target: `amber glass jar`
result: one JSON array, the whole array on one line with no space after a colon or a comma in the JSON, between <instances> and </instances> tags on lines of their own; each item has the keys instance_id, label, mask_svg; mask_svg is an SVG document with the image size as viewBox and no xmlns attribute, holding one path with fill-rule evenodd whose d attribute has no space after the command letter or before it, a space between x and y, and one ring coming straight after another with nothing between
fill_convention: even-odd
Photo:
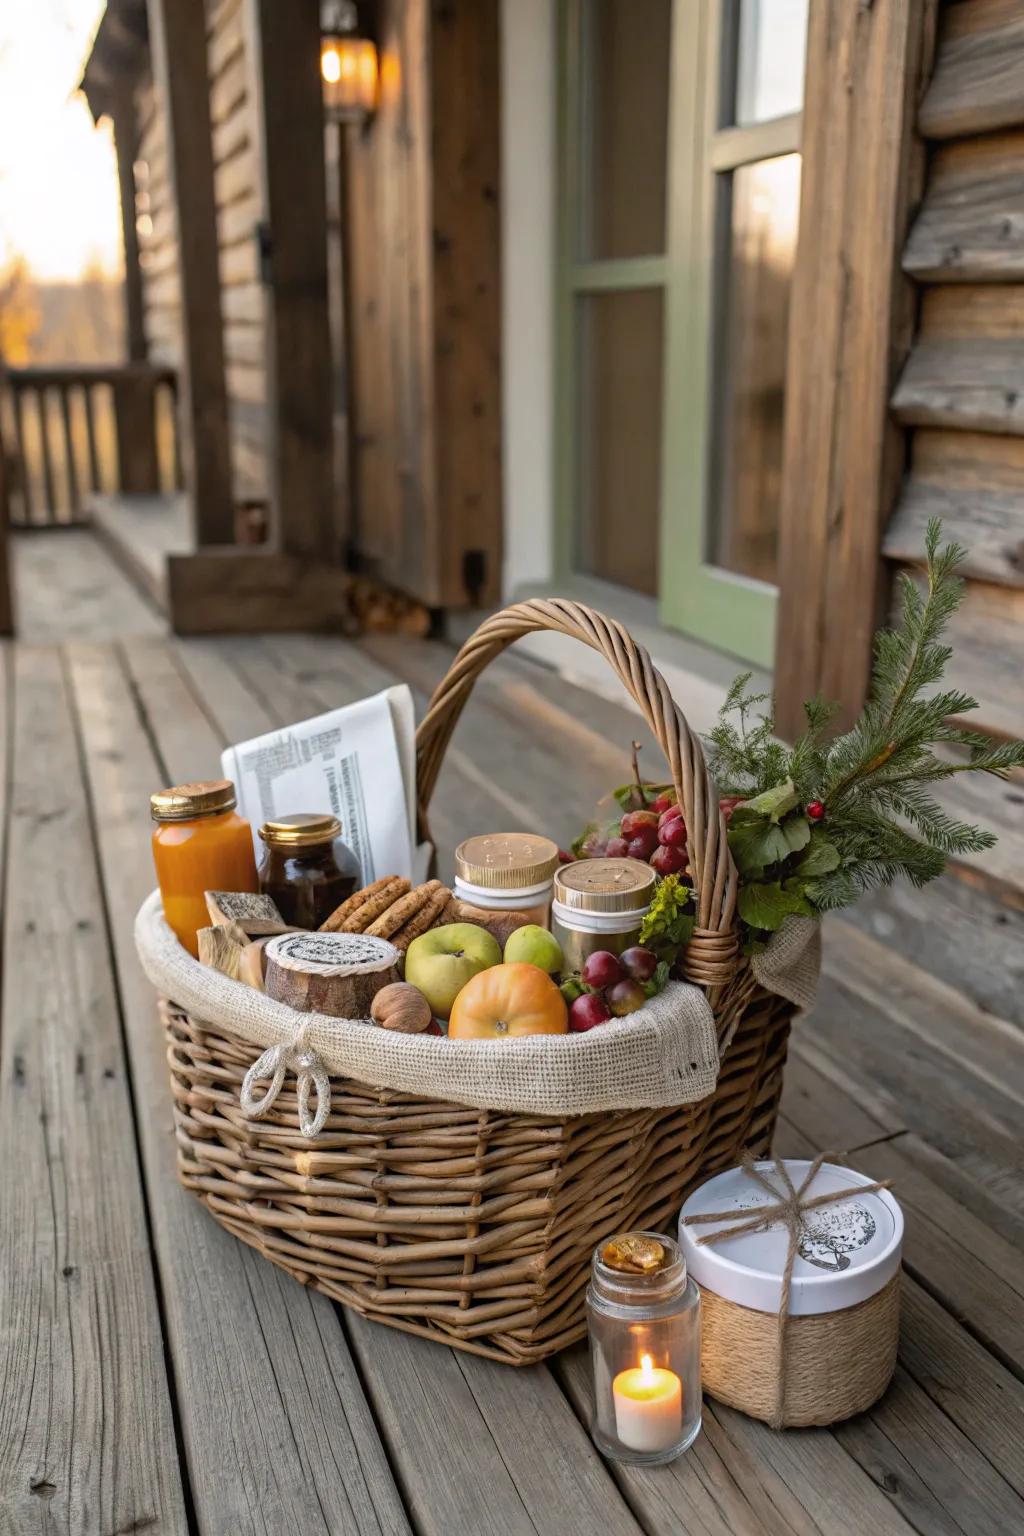
<instances>
[{"instance_id":1,"label":"amber glass jar","mask_svg":"<svg viewBox=\"0 0 1024 1536\"><path fill-rule=\"evenodd\" d=\"M297 814L266 822L258 831L265 845L259 868L260 889L275 901L286 923L305 929L318 929L326 919L357 887L361 872L356 858L340 837L340 821L332 814Z\"/></svg>"},{"instance_id":2,"label":"amber glass jar","mask_svg":"<svg viewBox=\"0 0 1024 1536\"><path fill-rule=\"evenodd\" d=\"M210 925L204 891L258 892L259 886L250 823L235 812L236 790L229 780L186 783L151 795L151 816L157 824L152 836L154 862L166 920L182 944L194 955L198 956L197 930Z\"/></svg>"}]
</instances>

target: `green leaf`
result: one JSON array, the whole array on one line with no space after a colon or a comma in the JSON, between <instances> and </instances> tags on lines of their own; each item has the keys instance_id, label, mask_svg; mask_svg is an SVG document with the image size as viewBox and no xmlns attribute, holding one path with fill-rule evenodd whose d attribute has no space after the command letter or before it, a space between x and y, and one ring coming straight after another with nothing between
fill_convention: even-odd
<instances>
[{"instance_id":1,"label":"green leaf","mask_svg":"<svg viewBox=\"0 0 1024 1536\"><path fill-rule=\"evenodd\" d=\"M652 977L642 984L642 989L648 998L653 997L663 990L669 979L671 967L667 960L660 960Z\"/></svg>"},{"instance_id":2,"label":"green leaf","mask_svg":"<svg viewBox=\"0 0 1024 1536\"><path fill-rule=\"evenodd\" d=\"M767 884L751 884L740 889L738 903L740 916L750 927L762 930L773 931L779 928L786 917L793 914L814 915L811 906L799 892L787 890L778 882Z\"/></svg>"},{"instance_id":3,"label":"green leaf","mask_svg":"<svg viewBox=\"0 0 1024 1536\"><path fill-rule=\"evenodd\" d=\"M740 873L744 875L755 875L767 867L788 857L791 851L790 844L786 833L782 828L762 819L750 823L742 822L737 826L734 820L728 831L728 843Z\"/></svg>"},{"instance_id":4,"label":"green leaf","mask_svg":"<svg viewBox=\"0 0 1024 1536\"><path fill-rule=\"evenodd\" d=\"M798 805L798 799L792 779L787 779L784 783L774 786L746 802L745 810L757 812L768 817L772 822L777 823Z\"/></svg>"},{"instance_id":5,"label":"green leaf","mask_svg":"<svg viewBox=\"0 0 1024 1536\"><path fill-rule=\"evenodd\" d=\"M805 878L826 874L838 868L841 861L839 850L826 837L812 837L808 850L795 866L795 873Z\"/></svg>"},{"instance_id":6,"label":"green leaf","mask_svg":"<svg viewBox=\"0 0 1024 1536\"><path fill-rule=\"evenodd\" d=\"M808 845L811 835L811 827L802 811L798 811L787 817L781 824L781 829L787 841L789 852L797 852Z\"/></svg>"}]
</instances>

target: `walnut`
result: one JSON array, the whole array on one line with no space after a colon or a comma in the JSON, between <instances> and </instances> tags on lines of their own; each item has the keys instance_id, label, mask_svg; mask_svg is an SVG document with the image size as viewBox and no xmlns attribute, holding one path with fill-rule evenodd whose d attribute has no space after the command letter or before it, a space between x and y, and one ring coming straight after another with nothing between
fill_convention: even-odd
<instances>
[{"instance_id":1,"label":"walnut","mask_svg":"<svg viewBox=\"0 0 1024 1536\"><path fill-rule=\"evenodd\" d=\"M390 983L375 994L371 1004L371 1018L383 1028L410 1033L422 1032L428 1028L432 1021L432 1012L430 1006L422 992L412 984L404 982Z\"/></svg>"}]
</instances>

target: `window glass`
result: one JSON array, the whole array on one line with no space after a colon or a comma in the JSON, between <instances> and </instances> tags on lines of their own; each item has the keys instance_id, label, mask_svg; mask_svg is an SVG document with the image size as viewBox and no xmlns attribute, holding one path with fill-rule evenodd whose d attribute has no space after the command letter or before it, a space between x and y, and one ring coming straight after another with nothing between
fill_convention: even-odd
<instances>
[{"instance_id":1,"label":"window glass","mask_svg":"<svg viewBox=\"0 0 1024 1536\"><path fill-rule=\"evenodd\" d=\"M578 260L616 259L664 252L671 20L672 0L592 0L582 6Z\"/></svg>"},{"instance_id":2,"label":"window glass","mask_svg":"<svg viewBox=\"0 0 1024 1536\"><path fill-rule=\"evenodd\" d=\"M808 13L808 0L739 0L736 53L735 109L733 121L739 125L757 124L798 112L802 109ZM727 7L736 0L724 0Z\"/></svg>"},{"instance_id":3,"label":"window glass","mask_svg":"<svg viewBox=\"0 0 1024 1536\"><path fill-rule=\"evenodd\" d=\"M656 592L661 466L663 296L660 288L583 294L576 299L577 391L577 486L575 540L576 569L653 596Z\"/></svg>"},{"instance_id":4,"label":"window glass","mask_svg":"<svg viewBox=\"0 0 1024 1536\"><path fill-rule=\"evenodd\" d=\"M718 239L720 287L715 310L713 357L715 368L715 416L711 460L709 553L712 563L739 574L775 583L789 300L799 212L800 156L791 154L748 165L719 178Z\"/></svg>"}]
</instances>

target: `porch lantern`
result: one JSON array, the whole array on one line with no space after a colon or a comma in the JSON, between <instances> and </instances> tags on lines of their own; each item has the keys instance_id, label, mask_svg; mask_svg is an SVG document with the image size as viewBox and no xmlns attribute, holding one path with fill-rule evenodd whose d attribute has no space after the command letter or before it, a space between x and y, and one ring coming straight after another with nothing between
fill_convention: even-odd
<instances>
[{"instance_id":1,"label":"porch lantern","mask_svg":"<svg viewBox=\"0 0 1024 1536\"><path fill-rule=\"evenodd\" d=\"M325 113L332 121L362 123L374 112L377 102L378 70L377 50L374 41L360 29L358 13L354 0L323 0L321 7L321 29L320 62Z\"/></svg>"}]
</instances>

